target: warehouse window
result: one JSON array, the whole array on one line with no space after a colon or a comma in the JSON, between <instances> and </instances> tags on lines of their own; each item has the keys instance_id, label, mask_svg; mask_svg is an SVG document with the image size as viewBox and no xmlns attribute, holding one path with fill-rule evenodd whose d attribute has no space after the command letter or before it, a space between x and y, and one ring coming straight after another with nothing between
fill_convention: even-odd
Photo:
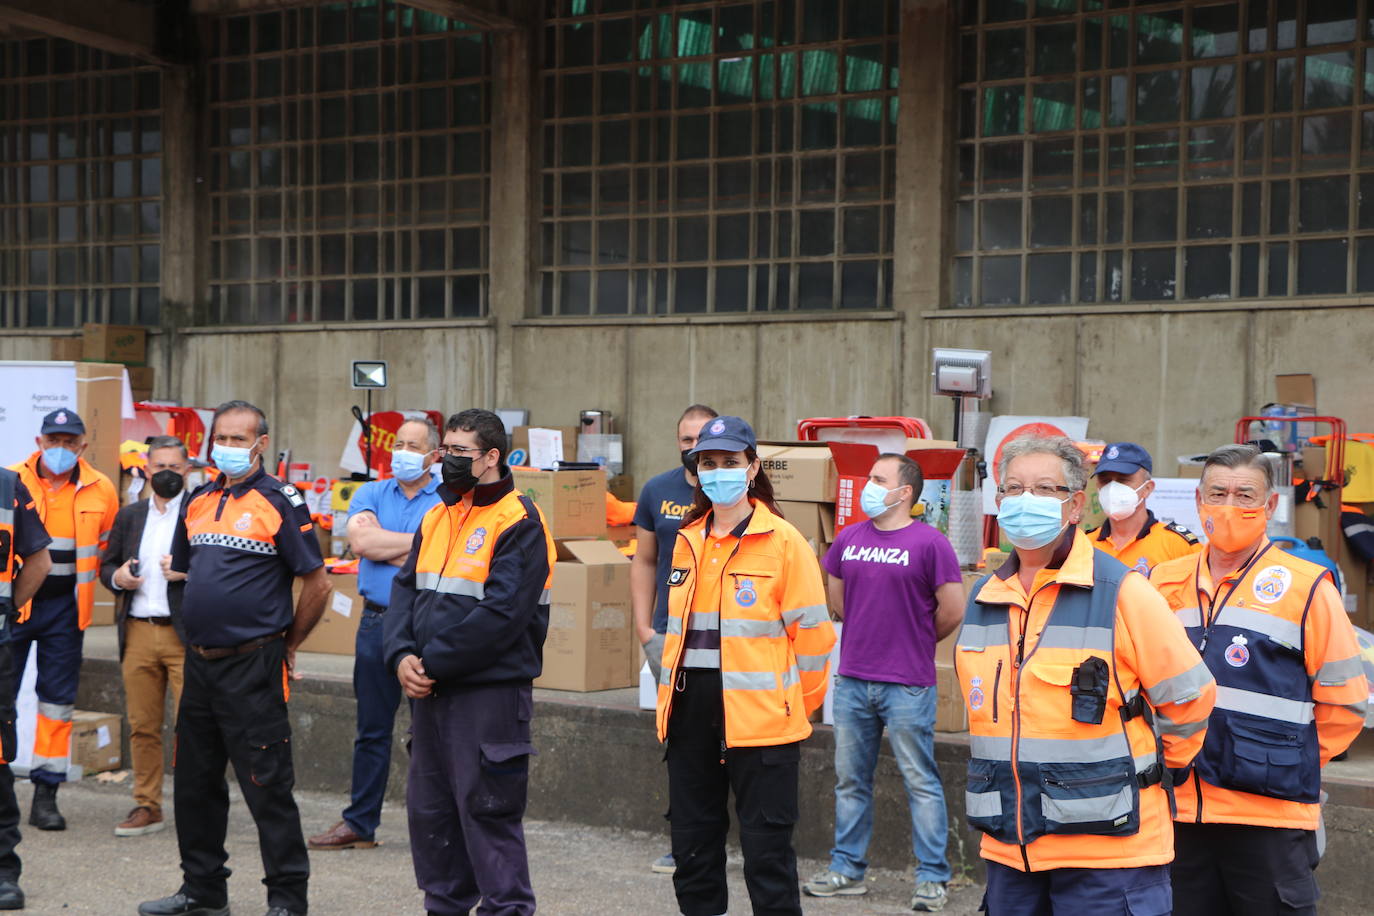
<instances>
[{"instance_id":1,"label":"warehouse window","mask_svg":"<svg viewBox=\"0 0 1374 916\"><path fill-rule=\"evenodd\" d=\"M1358 0L1252 0L1217 3L1105 3L1093 0L967 0L961 4L958 177L953 294L955 306L1226 299L1236 297L1322 296L1374 291L1374 110L1374 28Z\"/></svg>"},{"instance_id":2,"label":"warehouse window","mask_svg":"<svg viewBox=\"0 0 1374 916\"><path fill-rule=\"evenodd\" d=\"M41 38L0 42L0 325L11 327L74 327L83 323L158 324L159 318L161 191L160 77L157 70L135 61L62 40Z\"/></svg>"},{"instance_id":3,"label":"warehouse window","mask_svg":"<svg viewBox=\"0 0 1374 916\"><path fill-rule=\"evenodd\" d=\"M542 82L541 313L547 315L638 314L886 308L891 306L898 15L897 0L753 0L742 2L640 4L637 14L627 0L558 0L545 27Z\"/></svg>"},{"instance_id":4,"label":"warehouse window","mask_svg":"<svg viewBox=\"0 0 1374 916\"><path fill-rule=\"evenodd\" d=\"M271 11L216 19L211 67L211 301L208 319L215 324L475 317L486 313L488 252L490 49L485 34L400 3L370 1Z\"/></svg>"}]
</instances>

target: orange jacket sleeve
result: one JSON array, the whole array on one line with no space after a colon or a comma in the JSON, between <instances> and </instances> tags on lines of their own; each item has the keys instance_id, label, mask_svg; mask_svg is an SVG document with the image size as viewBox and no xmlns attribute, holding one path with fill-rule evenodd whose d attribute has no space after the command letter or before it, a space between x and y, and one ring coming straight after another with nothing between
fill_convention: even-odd
<instances>
[{"instance_id":1,"label":"orange jacket sleeve","mask_svg":"<svg viewBox=\"0 0 1374 916\"><path fill-rule=\"evenodd\" d=\"M1186 767L1201 749L1205 738L1207 723L1215 702L1215 680L1186 634L1185 630L1164 599L1142 575L1132 572L1123 579L1118 599L1118 628L1116 646L1119 666L1133 673L1155 713L1156 725L1164 746L1166 766L1177 769Z\"/></svg>"},{"instance_id":2,"label":"orange jacket sleeve","mask_svg":"<svg viewBox=\"0 0 1374 916\"><path fill-rule=\"evenodd\" d=\"M1304 635L1307 672L1312 679L1312 695L1315 705L1314 713L1321 749L1321 763L1324 767L1331 758L1347 749L1362 729L1369 699L1369 686L1364 673L1357 640L1338 593L1329 579L1325 578L1317 586L1307 618Z\"/></svg>"},{"instance_id":3,"label":"orange jacket sleeve","mask_svg":"<svg viewBox=\"0 0 1374 916\"><path fill-rule=\"evenodd\" d=\"M834 629L828 614L825 591L818 561L806 541L791 526L783 526L781 533L785 540L786 548L783 581L782 619L796 659L807 715L822 707L829 680L829 655L836 641Z\"/></svg>"}]
</instances>

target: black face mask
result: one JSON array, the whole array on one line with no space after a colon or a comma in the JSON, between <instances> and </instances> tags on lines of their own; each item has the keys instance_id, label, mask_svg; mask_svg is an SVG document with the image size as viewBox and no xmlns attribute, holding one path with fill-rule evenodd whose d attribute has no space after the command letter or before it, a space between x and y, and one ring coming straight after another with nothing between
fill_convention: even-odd
<instances>
[{"instance_id":1,"label":"black face mask","mask_svg":"<svg viewBox=\"0 0 1374 916\"><path fill-rule=\"evenodd\" d=\"M456 495L461 496L472 490L478 482L478 478L472 473L473 458L467 456L445 455L442 462L442 479L446 487Z\"/></svg>"},{"instance_id":2,"label":"black face mask","mask_svg":"<svg viewBox=\"0 0 1374 916\"><path fill-rule=\"evenodd\" d=\"M697 472L697 461L696 456L691 454L691 449L685 449L681 451L681 461L685 469L694 476Z\"/></svg>"},{"instance_id":3,"label":"black face mask","mask_svg":"<svg viewBox=\"0 0 1374 916\"><path fill-rule=\"evenodd\" d=\"M159 497L170 500L182 492L185 482L183 477L179 472L168 469L164 469L153 474L150 480L153 491Z\"/></svg>"}]
</instances>

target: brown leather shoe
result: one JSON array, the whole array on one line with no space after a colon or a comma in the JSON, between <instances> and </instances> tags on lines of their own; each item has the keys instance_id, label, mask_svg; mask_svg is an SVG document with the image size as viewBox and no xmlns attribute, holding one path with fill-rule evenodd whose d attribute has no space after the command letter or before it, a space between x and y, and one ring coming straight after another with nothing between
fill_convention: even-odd
<instances>
[{"instance_id":1,"label":"brown leather shoe","mask_svg":"<svg viewBox=\"0 0 1374 916\"><path fill-rule=\"evenodd\" d=\"M163 830L166 826L160 812L154 812L146 806L138 806L131 810L126 819L115 827L115 835L119 837L128 837L139 836L153 833Z\"/></svg>"},{"instance_id":2,"label":"brown leather shoe","mask_svg":"<svg viewBox=\"0 0 1374 916\"><path fill-rule=\"evenodd\" d=\"M309 838L307 845L310 849L323 851L327 850L362 849L373 848L379 844L374 840L360 837L348 826L346 822L341 820L326 832Z\"/></svg>"}]
</instances>

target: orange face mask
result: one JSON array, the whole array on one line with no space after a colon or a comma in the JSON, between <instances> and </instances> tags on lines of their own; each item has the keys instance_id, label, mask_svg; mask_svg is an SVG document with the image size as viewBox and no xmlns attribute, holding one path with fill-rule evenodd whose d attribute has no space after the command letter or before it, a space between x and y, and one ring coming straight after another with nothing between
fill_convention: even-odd
<instances>
[{"instance_id":1,"label":"orange face mask","mask_svg":"<svg viewBox=\"0 0 1374 916\"><path fill-rule=\"evenodd\" d=\"M1265 533L1267 517L1264 507L1249 508L1236 506L1218 506L1202 505L1199 511L1203 529L1210 542L1223 551L1232 552L1238 551L1256 542Z\"/></svg>"}]
</instances>

